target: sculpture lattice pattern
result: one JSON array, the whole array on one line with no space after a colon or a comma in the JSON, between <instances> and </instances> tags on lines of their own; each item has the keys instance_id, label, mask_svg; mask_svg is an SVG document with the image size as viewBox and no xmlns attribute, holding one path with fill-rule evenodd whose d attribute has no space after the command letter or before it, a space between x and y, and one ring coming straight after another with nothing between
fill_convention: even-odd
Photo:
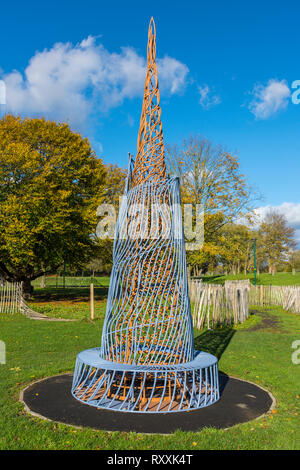
<instances>
[{"instance_id":1,"label":"sculpture lattice pattern","mask_svg":"<svg viewBox=\"0 0 300 470\"><path fill-rule=\"evenodd\" d=\"M132 178L134 186L151 180L155 181L166 178L166 170L164 156L164 150L163 135L161 119L160 96L159 92L157 66L155 61L156 55L156 33L153 17L150 22L148 34L147 61L147 69L145 83L144 95L137 146L137 153Z\"/></svg>"},{"instance_id":2,"label":"sculpture lattice pattern","mask_svg":"<svg viewBox=\"0 0 300 470\"><path fill-rule=\"evenodd\" d=\"M170 412L194 409L214 403L219 397L217 359L206 353L194 353L193 330L187 280L185 247L181 213L179 179L166 176L163 138L156 63L155 26L151 18L148 37L148 62L136 160L130 159L125 193L117 223L113 257L113 268L111 276L105 321L103 327L101 348L84 351L77 356L72 392L75 398L96 407L133 412Z\"/></svg>"},{"instance_id":3,"label":"sculpture lattice pattern","mask_svg":"<svg viewBox=\"0 0 300 470\"><path fill-rule=\"evenodd\" d=\"M174 178L161 182L147 183L131 188L128 192L120 212L117 230L117 236L114 249L114 262L108 300L107 313L102 335L103 358L121 363L154 365L183 363L192 359L194 355L192 322L188 292L185 255L180 206L178 178ZM140 213L131 220L130 213L135 204L140 205ZM153 238L148 236L151 229Z\"/></svg>"}]
</instances>

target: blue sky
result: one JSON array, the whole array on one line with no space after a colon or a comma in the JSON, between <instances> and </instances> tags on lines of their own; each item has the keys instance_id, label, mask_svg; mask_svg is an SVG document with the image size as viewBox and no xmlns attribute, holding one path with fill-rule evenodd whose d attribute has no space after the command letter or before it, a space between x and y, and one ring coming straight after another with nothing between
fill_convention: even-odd
<instances>
[{"instance_id":1,"label":"blue sky","mask_svg":"<svg viewBox=\"0 0 300 470\"><path fill-rule=\"evenodd\" d=\"M98 155L105 161L127 166L127 152L135 153L142 99L148 23L152 14L156 22L157 36L157 52L161 93L162 115L165 143L178 143L190 134L198 133L238 154L242 170L248 175L250 182L263 193L262 214L267 206L278 207L297 230L300 240L300 206L299 187L300 165L300 104L292 103L292 82L300 80L299 59L299 45L300 3L295 1L188 1L151 1L151 6L135 1L66 1L45 2L7 2L1 5L1 30L0 77L7 85L6 109L23 115L40 116L69 121L72 128L89 137Z\"/></svg>"}]
</instances>

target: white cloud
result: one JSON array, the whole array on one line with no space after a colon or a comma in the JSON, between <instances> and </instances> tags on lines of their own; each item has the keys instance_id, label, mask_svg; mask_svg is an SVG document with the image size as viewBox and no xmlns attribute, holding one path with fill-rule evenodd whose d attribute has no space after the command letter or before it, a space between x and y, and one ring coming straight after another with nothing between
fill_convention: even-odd
<instances>
[{"instance_id":1,"label":"white cloud","mask_svg":"<svg viewBox=\"0 0 300 470\"><path fill-rule=\"evenodd\" d=\"M145 77L146 61L144 57L139 55L133 48L125 47L118 53L107 51L102 44L96 44L96 37L90 36L74 46L70 43L57 43L51 49L36 53L30 60L23 74L17 70L2 76L6 84L7 98L7 111L29 115L35 114L66 120L77 126L82 124L92 112L99 110L104 112L114 107L121 105L125 98L142 97ZM160 84L165 93L174 94L184 90L189 70L186 65L173 58L166 56L157 61L158 65Z\"/></svg>"},{"instance_id":2,"label":"white cloud","mask_svg":"<svg viewBox=\"0 0 300 470\"><path fill-rule=\"evenodd\" d=\"M184 64L177 60L166 55L163 59L158 59L157 61L159 80L163 90L170 91L171 94L181 93L184 89L186 85L186 81L187 75L189 71L188 67Z\"/></svg>"},{"instance_id":3,"label":"white cloud","mask_svg":"<svg viewBox=\"0 0 300 470\"><path fill-rule=\"evenodd\" d=\"M204 109L208 109L221 103L221 100L219 96L212 93L212 91L208 85L204 85L202 86L198 86L198 91L200 95L199 103Z\"/></svg>"},{"instance_id":4,"label":"white cloud","mask_svg":"<svg viewBox=\"0 0 300 470\"><path fill-rule=\"evenodd\" d=\"M255 115L256 119L267 119L281 110L285 109L287 107L290 95L290 90L285 80L280 81L275 79L268 80L266 87L261 84L257 84L254 88L252 92L253 98L249 106L250 111Z\"/></svg>"},{"instance_id":5,"label":"white cloud","mask_svg":"<svg viewBox=\"0 0 300 470\"><path fill-rule=\"evenodd\" d=\"M254 210L258 217L258 223L263 219L270 210L275 210L286 217L288 224L296 230L295 235L296 240L300 245L300 203L285 202L280 205L276 206L267 205L258 208Z\"/></svg>"},{"instance_id":6,"label":"white cloud","mask_svg":"<svg viewBox=\"0 0 300 470\"><path fill-rule=\"evenodd\" d=\"M0 81L0 105L5 105L6 103L6 89L5 82L1 80Z\"/></svg>"}]
</instances>

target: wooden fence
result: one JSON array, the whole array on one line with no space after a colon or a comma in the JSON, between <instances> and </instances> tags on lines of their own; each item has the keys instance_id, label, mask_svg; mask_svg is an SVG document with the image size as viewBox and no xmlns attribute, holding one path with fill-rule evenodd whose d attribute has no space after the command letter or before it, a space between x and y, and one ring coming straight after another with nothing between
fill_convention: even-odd
<instances>
[{"instance_id":1,"label":"wooden fence","mask_svg":"<svg viewBox=\"0 0 300 470\"><path fill-rule=\"evenodd\" d=\"M249 313L249 282L234 282L226 281L225 286L214 284L206 284L199 280L192 280L189 282L190 288L190 296L193 308L192 311L193 325L199 329L206 327L211 328L217 324L243 323L248 317Z\"/></svg>"},{"instance_id":2,"label":"wooden fence","mask_svg":"<svg viewBox=\"0 0 300 470\"><path fill-rule=\"evenodd\" d=\"M2 280L0 282L0 313L9 313L13 314L21 311L23 295L22 297L22 284L17 282L15 283L9 283Z\"/></svg>"},{"instance_id":3,"label":"wooden fence","mask_svg":"<svg viewBox=\"0 0 300 470\"><path fill-rule=\"evenodd\" d=\"M23 296L22 282L10 283L0 279L0 313L10 314L21 313L25 315L30 318L47 318L46 316L36 312L31 309L27 304Z\"/></svg>"},{"instance_id":4,"label":"wooden fence","mask_svg":"<svg viewBox=\"0 0 300 470\"><path fill-rule=\"evenodd\" d=\"M202 280L193 279L189 281L189 289L192 306L192 314L194 326L200 329L206 327L211 328L216 324L242 323L248 318L249 312L249 305L260 306L276 305L280 306L285 310L293 313L300 314L300 286L279 286L263 285L255 286L251 285L249 280L241 281L226 281L224 286L216 284L207 284L202 282Z\"/></svg>"},{"instance_id":5,"label":"wooden fence","mask_svg":"<svg viewBox=\"0 0 300 470\"><path fill-rule=\"evenodd\" d=\"M216 324L242 323L248 318L249 312L249 304L258 306L271 305L279 305L285 310L294 313L300 314L300 286L278 286L262 285L256 286L250 285L249 280L243 281L226 281L224 286L216 284L208 284L196 279L189 279L189 289L192 306L193 325L201 330L205 325L210 329ZM24 300L22 293L22 283L9 283L0 279L0 313L15 313L20 312L32 317L38 315L29 308Z\"/></svg>"},{"instance_id":6,"label":"wooden fence","mask_svg":"<svg viewBox=\"0 0 300 470\"><path fill-rule=\"evenodd\" d=\"M300 286L280 286L262 285L257 286L250 286L250 304L263 306L266 305L277 305L281 306L284 310L299 314L300 312Z\"/></svg>"}]
</instances>

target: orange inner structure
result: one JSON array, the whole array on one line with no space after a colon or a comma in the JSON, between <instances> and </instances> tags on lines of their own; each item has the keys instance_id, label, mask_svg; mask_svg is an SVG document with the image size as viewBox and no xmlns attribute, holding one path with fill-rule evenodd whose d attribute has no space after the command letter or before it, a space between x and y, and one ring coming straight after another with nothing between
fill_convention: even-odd
<instances>
[{"instance_id":1,"label":"orange inner structure","mask_svg":"<svg viewBox=\"0 0 300 470\"><path fill-rule=\"evenodd\" d=\"M147 407L148 411L156 411L158 407L162 411L167 410L172 402L171 412L179 408L179 403L182 399L182 394L184 406L180 409L184 409L189 407L189 389L182 390L182 386L175 372L170 374L167 387L165 385L165 378L163 374L159 377L154 378L152 372L146 373L146 377L142 374L135 376L134 386L132 388L132 375L128 373L123 374L120 372L114 379L113 383L109 385L107 380L104 381L103 387L99 389L93 398L96 399L102 398L105 394L108 399L114 399L120 401L124 401L128 395L128 390L133 388L133 395L138 398L137 411L142 411ZM96 386L103 377L104 373L97 379L93 387L84 387L80 390L84 395L83 401L88 400L94 392ZM210 385L202 381L201 389L201 393L207 392L208 396L211 392ZM90 375L91 378L96 373L96 368ZM153 393L154 382L155 380L155 393ZM82 384L78 385L79 390Z\"/></svg>"},{"instance_id":2,"label":"orange inner structure","mask_svg":"<svg viewBox=\"0 0 300 470\"><path fill-rule=\"evenodd\" d=\"M137 154L132 176L132 185L136 185L144 183L150 180L153 182L166 178L166 169L164 155L164 148L161 118L160 97L158 85L158 79L157 66L155 61L156 55L156 37L155 24L153 18L151 18L148 34L147 59L147 67L143 103L137 145Z\"/></svg>"}]
</instances>

